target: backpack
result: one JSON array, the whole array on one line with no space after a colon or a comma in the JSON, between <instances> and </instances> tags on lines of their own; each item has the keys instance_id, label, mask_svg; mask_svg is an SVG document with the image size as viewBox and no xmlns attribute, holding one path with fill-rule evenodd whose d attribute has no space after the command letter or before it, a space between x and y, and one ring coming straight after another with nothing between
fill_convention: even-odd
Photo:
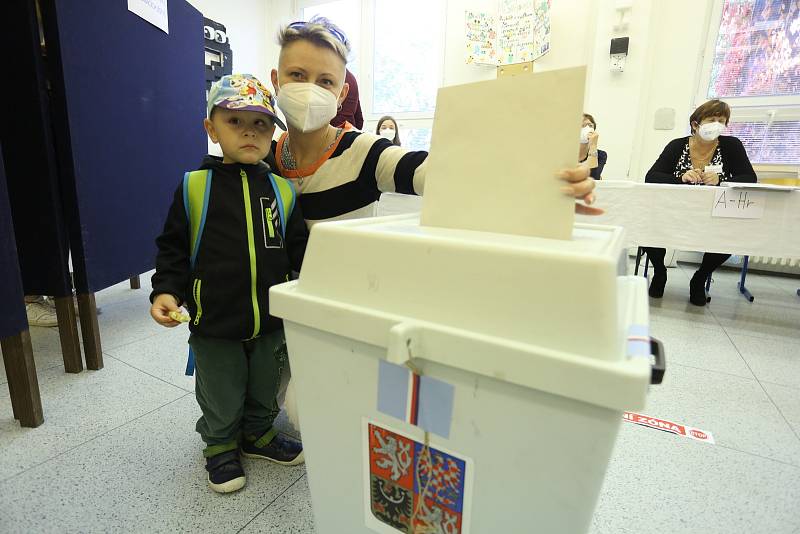
<instances>
[{"instance_id":1,"label":"backpack","mask_svg":"<svg viewBox=\"0 0 800 534\"><path fill-rule=\"evenodd\" d=\"M213 171L209 169L189 172L185 173L183 180L183 202L190 228L190 244L191 248L190 265L194 268L199 249L207 214ZM269 171L268 176L273 189L276 194L281 235L285 239L286 226L294 207L296 200L296 194L293 186L289 180L274 175ZM193 352L190 346L185 375L190 376L194 374L195 361Z\"/></svg>"}]
</instances>

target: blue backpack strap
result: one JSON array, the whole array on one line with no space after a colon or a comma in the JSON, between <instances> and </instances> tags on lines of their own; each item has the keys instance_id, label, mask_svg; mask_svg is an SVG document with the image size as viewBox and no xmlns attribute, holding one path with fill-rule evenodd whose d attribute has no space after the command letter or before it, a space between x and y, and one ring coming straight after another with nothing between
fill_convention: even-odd
<instances>
[{"instance_id":1,"label":"blue backpack strap","mask_svg":"<svg viewBox=\"0 0 800 534\"><path fill-rule=\"evenodd\" d=\"M195 359L193 351L191 346L188 351L188 356L186 368L185 373L186 376L191 376L194 374L195 364Z\"/></svg>"},{"instance_id":2,"label":"blue backpack strap","mask_svg":"<svg viewBox=\"0 0 800 534\"><path fill-rule=\"evenodd\" d=\"M207 214L211 184L213 172L209 170L200 170L186 173L183 182L183 199L190 230L190 244L191 248L190 265L194 267L199 248Z\"/></svg>"},{"instance_id":3,"label":"blue backpack strap","mask_svg":"<svg viewBox=\"0 0 800 534\"><path fill-rule=\"evenodd\" d=\"M268 173L271 185L275 193L281 225L281 234L285 238L287 224L294 207L296 199L296 193L293 184L287 179Z\"/></svg>"},{"instance_id":4,"label":"blue backpack strap","mask_svg":"<svg viewBox=\"0 0 800 534\"><path fill-rule=\"evenodd\" d=\"M183 200L190 231L190 244L191 248L190 265L194 268L206 219L209 201L211 182L213 172L209 170L200 170L185 173L183 181ZM195 367L195 358L191 346L188 351L187 363L185 372L186 376L193 376Z\"/></svg>"}]
</instances>

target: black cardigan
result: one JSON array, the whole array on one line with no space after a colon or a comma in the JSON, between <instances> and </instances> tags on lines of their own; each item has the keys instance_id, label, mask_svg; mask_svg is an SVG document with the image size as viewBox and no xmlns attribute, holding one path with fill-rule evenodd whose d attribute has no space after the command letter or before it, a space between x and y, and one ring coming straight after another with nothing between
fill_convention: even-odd
<instances>
[{"instance_id":1,"label":"black cardigan","mask_svg":"<svg viewBox=\"0 0 800 534\"><path fill-rule=\"evenodd\" d=\"M736 182L748 182L755 183L757 178L743 145L738 138L731 136L720 136L717 150L721 155L723 170L723 176L722 180ZM645 183L683 184L681 178L675 175L679 161L689 139L689 136L671 140L646 175Z\"/></svg>"}]
</instances>

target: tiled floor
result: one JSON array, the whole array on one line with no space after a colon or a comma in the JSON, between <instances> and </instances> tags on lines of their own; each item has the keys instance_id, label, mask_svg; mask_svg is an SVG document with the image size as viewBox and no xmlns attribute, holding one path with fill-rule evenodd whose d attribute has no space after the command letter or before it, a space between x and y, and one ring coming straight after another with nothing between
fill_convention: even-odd
<instances>
[{"instance_id":1,"label":"tiled floor","mask_svg":"<svg viewBox=\"0 0 800 534\"><path fill-rule=\"evenodd\" d=\"M164 330L153 323L147 313L147 290L132 291L123 283L96 295L103 312L99 318L106 366L102 371L65 375L54 329L32 329L46 422L37 429L21 429L12 418L6 386L0 388L0 533L59 532L191 532L310 533L314 531L307 481L302 467L285 468L247 460L248 485L241 493L225 496L214 495L205 485L200 441L192 429L199 412L193 397L193 379L182 375L186 352L186 329ZM747 284L757 299L750 304L736 292L737 273L717 272L710 306L696 309L687 302L690 265L671 269L664 299L651 302L651 332L665 344L669 367L663 384L652 388L645 413L711 431L717 442L712 446L636 425L623 424L593 521L591 534L722 533L800 534L800 300L794 292L800 280L751 274ZM146 274L141 287L150 287ZM6 382L0 367L0 385Z\"/></svg>"}]
</instances>

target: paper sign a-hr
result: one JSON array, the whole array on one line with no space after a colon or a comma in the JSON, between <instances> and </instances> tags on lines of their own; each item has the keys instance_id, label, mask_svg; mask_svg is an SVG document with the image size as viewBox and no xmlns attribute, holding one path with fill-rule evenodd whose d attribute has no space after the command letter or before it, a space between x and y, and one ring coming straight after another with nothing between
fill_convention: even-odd
<instances>
[{"instance_id":1,"label":"paper sign a-hr","mask_svg":"<svg viewBox=\"0 0 800 534\"><path fill-rule=\"evenodd\" d=\"M562 182L555 177L557 170L577 166L585 80L585 66L442 88L438 92L426 177L421 225L570 240L574 218L574 200L561 193Z\"/></svg>"}]
</instances>

